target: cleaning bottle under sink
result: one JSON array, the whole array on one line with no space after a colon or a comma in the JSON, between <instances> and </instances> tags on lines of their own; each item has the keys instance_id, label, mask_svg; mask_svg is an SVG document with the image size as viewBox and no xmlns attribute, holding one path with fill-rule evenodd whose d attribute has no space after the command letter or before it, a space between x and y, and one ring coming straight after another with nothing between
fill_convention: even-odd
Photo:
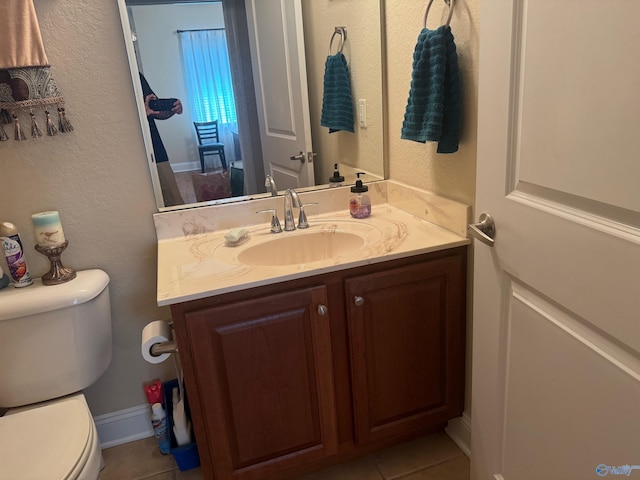
<instances>
[{"instance_id":1,"label":"cleaning bottle under sink","mask_svg":"<svg viewBox=\"0 0 640 480\"><path fill-rule=\"evenodd\" d=\"M351 192L356 194L350 198L349 205L349 210L352 217L361 219L370 216L371 212L371 201L369 195L365 193L368 191L368 186L364 185L359 175L364 175L364 173L360 172L356 174L357 178L355 185L351 188Z\"/></svg>"},{"instance_id":2,"label":"cleaning bottle under sink","mask_svg":"<svg viewBox=\"0 0 640 480\"><path fill-rule=\"evenodd\" d=\"M161 403L154 403L152 406L152 412L151 417L154 434L159 445L160 451L163 454L169 454L171 446L166 413Z\"/></svg>"}]
</instances>

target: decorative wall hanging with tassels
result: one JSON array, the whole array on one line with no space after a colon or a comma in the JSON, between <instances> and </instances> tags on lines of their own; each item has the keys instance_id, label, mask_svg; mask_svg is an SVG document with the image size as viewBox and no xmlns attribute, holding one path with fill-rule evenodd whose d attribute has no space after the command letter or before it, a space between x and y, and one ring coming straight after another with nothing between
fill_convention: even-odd
<instances>
[{"instance_id":1,"label":"decorative wall hanging with tassels","mask_svg":"<svg viewBox=\"0 0 640 480\"><path fill-rule=\"evenodd\" d=\"M14 139L19 141L28 139L20 122L20 117L29 118L31 129L31 137L36 138L43 135L37 122L45 122L47 135L53 136L60 132L70 132L74 130L66 115L64 100L51 74L50 67L45 53L37 18L32 0L0 1L0 29L3 33L3 39L0 43L0 142L11 139L2 125L14 124ZM51 118L57 114L57 123Z\"/></svg>"}]
</instances>

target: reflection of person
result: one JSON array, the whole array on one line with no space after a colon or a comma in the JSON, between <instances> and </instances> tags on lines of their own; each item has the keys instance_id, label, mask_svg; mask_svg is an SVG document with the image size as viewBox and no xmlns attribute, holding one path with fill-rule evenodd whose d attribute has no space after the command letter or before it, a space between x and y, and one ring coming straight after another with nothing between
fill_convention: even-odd
<instances>
[{"instance_id":1,"label":"reflection of person","mask_svg":"<svg viewBox=\"0 0 640 480\"><path fill-rule=\"evenodd\" d=\"M180 205L184 203L176 181L174 173L170 165L169 158L154 120L165 120L171 117L175 114L182 114L182 106L181 102L178 98L170 111L155 111L150 108L149 101L157 98L144 76L140 73L140 77L145 105L145 109L149 125L156 164L163 197L165 206L169 206Z\"/></svg>"}]
</instances>

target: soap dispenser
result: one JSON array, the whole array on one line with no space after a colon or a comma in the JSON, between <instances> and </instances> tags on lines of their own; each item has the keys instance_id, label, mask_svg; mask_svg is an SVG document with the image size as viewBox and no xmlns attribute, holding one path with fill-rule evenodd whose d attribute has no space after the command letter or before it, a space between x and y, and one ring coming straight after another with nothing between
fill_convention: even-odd
<instances>
[{"instance_id":1,"label":"soap dispenser","mask_svg":"<svg viewBox=\"0 0 640 480\"><path fill-rule=\"evenodd\" d=\"M338 163L334 164L334 171L333 176L329 178L330 186L331 187L336 187L341 186L345 179L343 175L342 177L338 169Z\"/></svg>"},{"instance_id":2,"label":"soap dispenser","mask_svg":"<svg viewBox=\"0 0 640 480\"><path fill-rule=\"evenodd\" d=\"M371 202L370 197L366 193L368 190L368 186L364 185L359 175L364 175L364 173L360 172L356 174L357 178L355 185L351 188L351 192L355 194L355 195L351 197L349 204L349 210L352 217L357 218L367 218L371 213Z\"/></svg>"}]
</instances>

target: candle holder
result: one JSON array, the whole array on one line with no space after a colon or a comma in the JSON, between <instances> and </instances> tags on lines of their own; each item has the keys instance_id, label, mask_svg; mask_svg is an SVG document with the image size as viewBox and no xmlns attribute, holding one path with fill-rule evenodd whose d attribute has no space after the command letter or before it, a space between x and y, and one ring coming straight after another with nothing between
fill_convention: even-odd
<instances>
[{"instance_id":1,"label":"candle holder","mask_svg":"<svg viewBox=\"0 0 640 480\"><path fill-rule=\"evenodd\" d=\"M58 245L43 247L36 244L35 249L40 253L48 257L51 263L50 270L42 276L42 283L45 285L58 285L70 281L76 277L76 272L70 268L64 267L60 259L62 253L68 245L68 241L65 240L64 243Z\"/></svg>"}]
</instances>

